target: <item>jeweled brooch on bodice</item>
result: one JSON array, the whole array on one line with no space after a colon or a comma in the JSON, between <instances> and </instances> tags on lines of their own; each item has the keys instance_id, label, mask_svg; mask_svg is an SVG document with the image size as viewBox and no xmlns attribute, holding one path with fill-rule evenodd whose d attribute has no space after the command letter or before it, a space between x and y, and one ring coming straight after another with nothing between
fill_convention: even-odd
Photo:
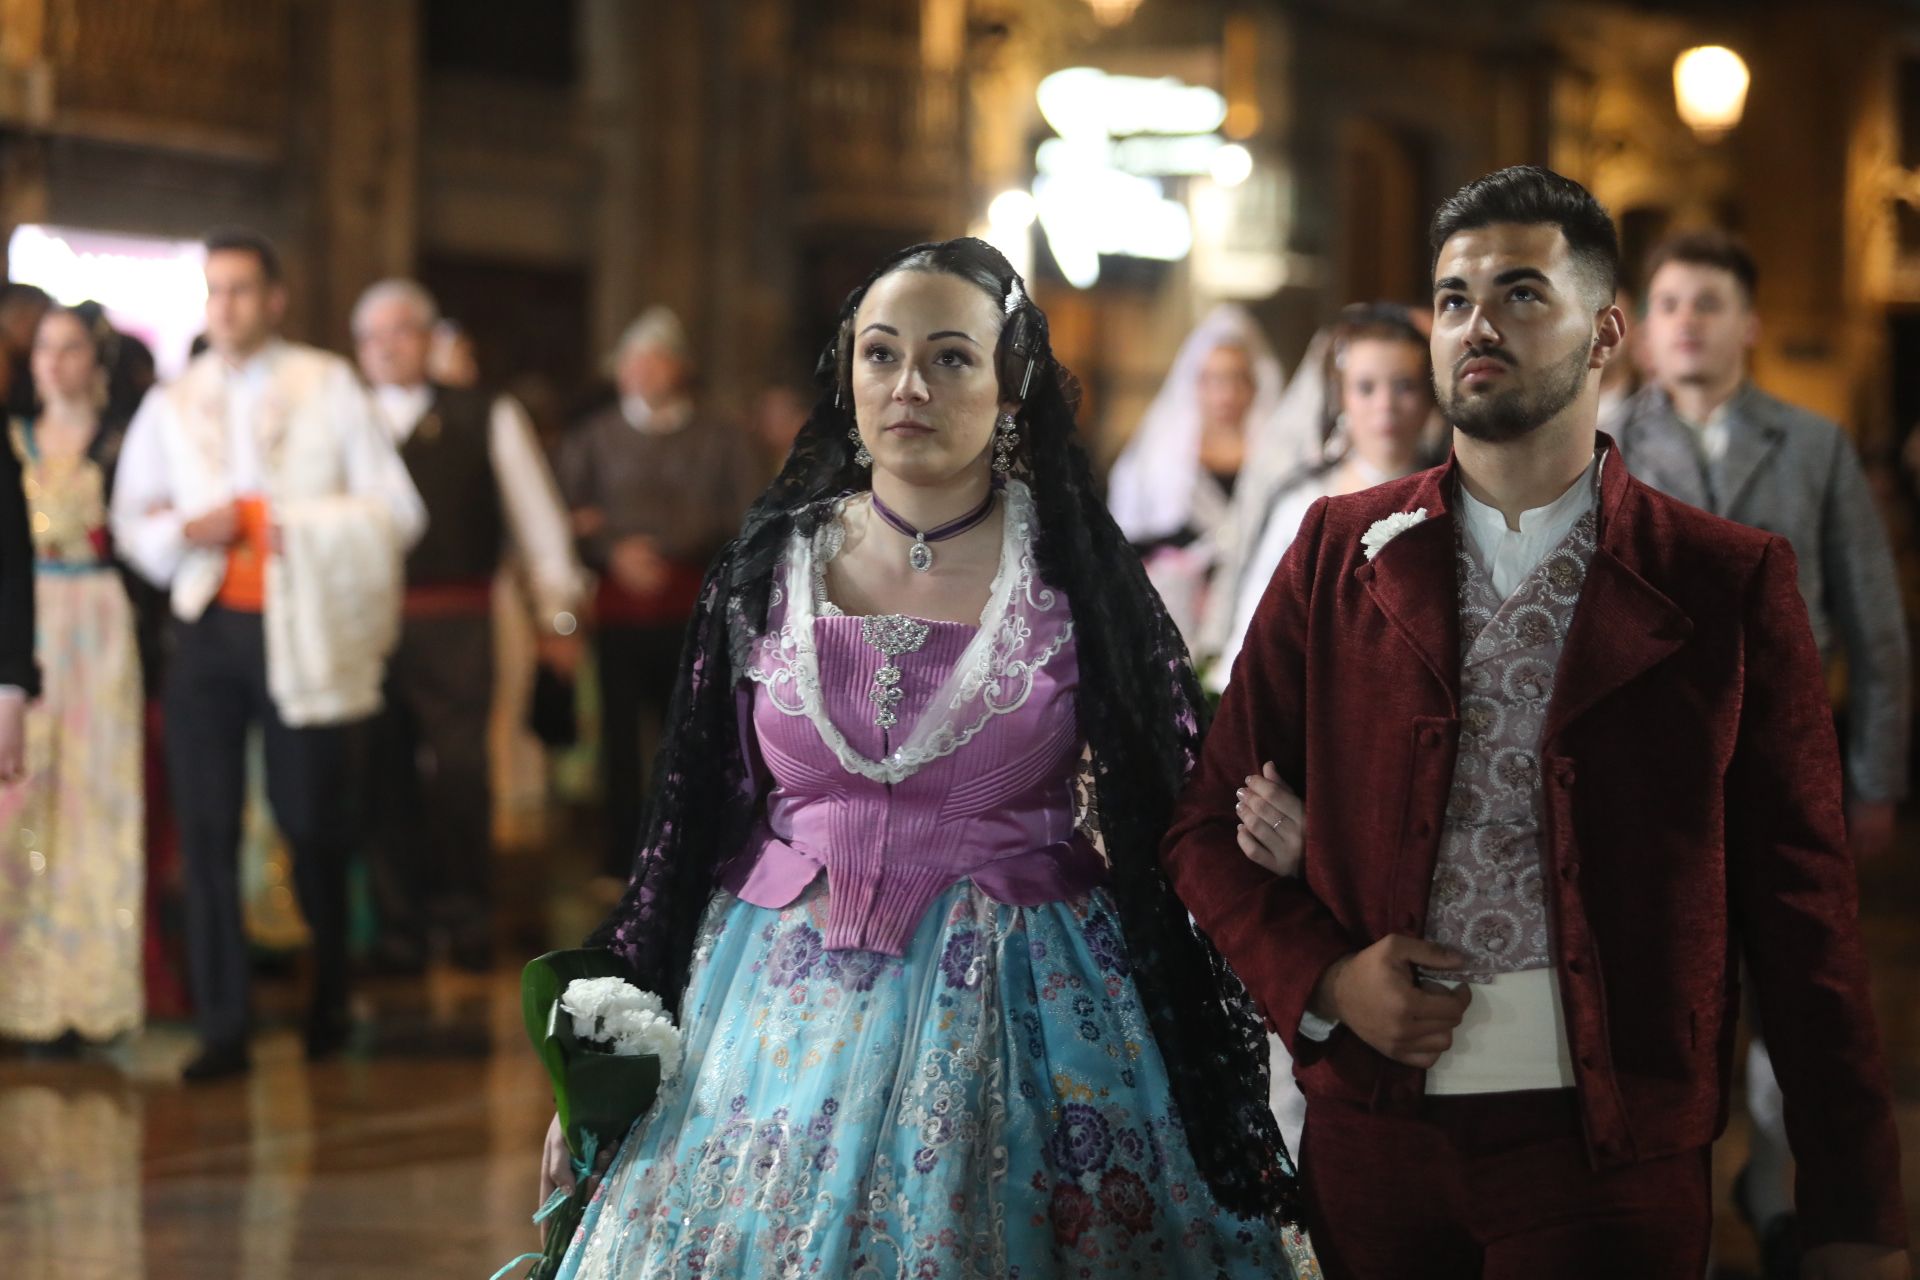
<instances>
[{"instance_id":1,"label":"jeweled brooch on bodice","mask_svg":"<svg viewBox=\"0 0 1920 1280\"><path fill-rule=\"evenodd\" d=\"M864 641L881 653L883 661L874 676L868 692L869 700L876 706L875 726L891 730L898 722L897 706L904 696L900 686L902 671L893 661L900 656L918 651L931 633L928 623L901 615L871 615L863 618L861 630Z\"/></svg>"}]
</instances>

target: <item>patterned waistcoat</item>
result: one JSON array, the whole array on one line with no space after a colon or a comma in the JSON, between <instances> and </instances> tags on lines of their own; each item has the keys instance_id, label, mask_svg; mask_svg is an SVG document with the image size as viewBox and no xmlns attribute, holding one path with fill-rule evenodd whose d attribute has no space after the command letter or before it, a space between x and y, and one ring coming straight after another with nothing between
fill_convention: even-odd
<instances>
[{"instance_id":1,"label":"patterned waistcoat","mask_svg":"<svg viewBox=\"0 0 1920 1280\"><path fill-rule=\"evenodd\" d=\"M1461 646L1461 736L1430 897L1425 937L1466 955L1466 970L1448 977L1490 982L1494 975L1548 967L1553 963L1540 847L1544 808L1538 755L1559 661L1596 543L1597 517L1590 509L1503 602L1469 544L1464 527L1458 529L1457 568Z\"/></svg>"}]
</instances>

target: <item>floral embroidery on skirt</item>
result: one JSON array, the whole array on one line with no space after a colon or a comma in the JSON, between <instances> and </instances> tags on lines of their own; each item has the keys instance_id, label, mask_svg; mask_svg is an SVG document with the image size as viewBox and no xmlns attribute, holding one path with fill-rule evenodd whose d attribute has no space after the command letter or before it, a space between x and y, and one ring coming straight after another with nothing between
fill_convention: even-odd
<instances>
[{"instance_id":1,"label":"floral embroidery on skirt","mask_svg":"<svg viewBox=\"0 0 1920 1280\"><path fill-rule=\"evenodd\" d=\"M1184 1142L1163 1067L1134 988L1118 920L1104 890L1076 902L1021 908L995 903L965 881L946 891L924 915L906 957L822 949L828 890L820 880L796 903L778 911L719 896L703 925L686 1002L687 1068L623 1143L574 1240L561 1280L639 1280L656 1277L1062 1278L1066 1277L1290 1277L1305 1240L1217 1207Z\"/></svg>"}]
</instances>

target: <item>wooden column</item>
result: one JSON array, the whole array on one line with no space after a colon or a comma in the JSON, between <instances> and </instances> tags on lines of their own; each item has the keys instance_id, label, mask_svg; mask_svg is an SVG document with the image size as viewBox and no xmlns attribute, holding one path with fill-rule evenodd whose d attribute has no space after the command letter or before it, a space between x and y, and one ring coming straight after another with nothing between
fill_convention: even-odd
<instances>
[{"instance_id":1,"label":"wooden column","mask_svg":"<svg viewBox=\"0 0 1920 1280\"><path fill-rule=\"evenodd\" d=\"M346 349L351 307L365 286L386 276L411 274L417 251L420 136L419 10L417 0L330 0L324 16L324 66L320 180L311 190L314 229L308 278L313 296L308 307L318 340Z\"/></svg>"}]
</instances>

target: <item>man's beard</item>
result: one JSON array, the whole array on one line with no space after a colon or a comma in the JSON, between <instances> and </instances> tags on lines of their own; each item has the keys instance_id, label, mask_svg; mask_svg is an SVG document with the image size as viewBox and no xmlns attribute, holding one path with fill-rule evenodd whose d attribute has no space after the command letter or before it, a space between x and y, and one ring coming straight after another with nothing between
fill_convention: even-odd
<instances>
[{"instance_id":1,"label":"man's beard","mask_svg":"<svg viewBox=\"0 0 1920 1280\"><path fill-rule=\"evenodd\" d=\"M1543 372L1539 385L1531 390L1508 390L1469 398L1454 380L1447 388L1435 387L1444 418L1453 427L1470 438L1489 443L1502 443L1523 438L1558 415L1579 396L1586 383L1592 344L1585 341Z\"/></svg>"}]
</instances>

